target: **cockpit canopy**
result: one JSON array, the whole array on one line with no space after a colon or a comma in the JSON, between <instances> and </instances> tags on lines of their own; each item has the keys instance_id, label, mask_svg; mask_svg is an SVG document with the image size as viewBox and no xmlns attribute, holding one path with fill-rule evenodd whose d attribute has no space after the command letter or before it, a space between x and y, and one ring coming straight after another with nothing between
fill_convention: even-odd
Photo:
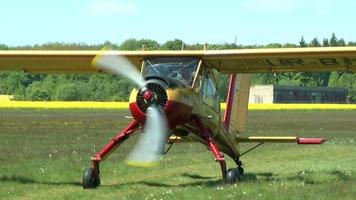
<instances>
[{"instance_id":1,"label":"cockpit canopy","mask_svg":"<svg viewBox=\"0 0 356 200\"><path fill-rule=\"evenodd\" d=\"M163 57L165 58L159 57L161 58L148 58L144 60L144 64L142 74L143 77L157 76L163 78L168 81L169 86L177 86L178 84L187 87L192 86L199 62L199 59L195 58L169 58Z\"/></svg>"}]
</instances>

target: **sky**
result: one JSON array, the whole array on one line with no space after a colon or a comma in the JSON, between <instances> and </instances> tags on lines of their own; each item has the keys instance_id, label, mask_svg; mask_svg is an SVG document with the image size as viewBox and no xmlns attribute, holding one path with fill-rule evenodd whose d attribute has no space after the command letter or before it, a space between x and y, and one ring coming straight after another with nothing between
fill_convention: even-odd
<instances>
[{"instance_id":1,"label":"sky","mask_svg":"<svg viewBox=\"0 0 356 200\"><path fill-rule=\"evenodd\" d=\"M41 44L49 42L69 42L93 44L98 44L107 41L119 43L131 38L140 39L153 39L161 43L178 38L189 44L198 43L233 43L236 36L238 44L246 45L276 43L298 43L302 35L307 42L317 37L321 40L329 36L334 32L338 38L343 38L347 41L356 41L356 28L354 20L356 19L356 1L346 0L223 0L216 1L212 0L96 0L62 0L58 1L38 0L25 1L21 0L0 0L0 43L12 46Z\"/></svg>"}]
</instances>

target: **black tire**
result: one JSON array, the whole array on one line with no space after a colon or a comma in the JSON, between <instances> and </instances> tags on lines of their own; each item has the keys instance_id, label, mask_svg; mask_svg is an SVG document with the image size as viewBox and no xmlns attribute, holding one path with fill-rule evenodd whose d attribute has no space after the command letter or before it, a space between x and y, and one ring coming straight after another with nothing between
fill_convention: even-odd
<instances>
[{"instance_id":1,"label":"black tire","mask_svg":"<svg viewBox=\"0 0 356 200\"><path fill-rule=\"evenodd\" d=\"M83 188L85 189L90 188L94 188L100 185L100 177L95 173L93 168L86 168L84 171L82 183Z\"/></svg>"},{"instance_id":2,"label":"black tire","mask_svg":"<svg viewBox=\"0 0 356 200\"><path fill-rule=\"evenodd\" d=\"M226 174L226 182L227 184L231 184L236 183L239 178L239 172L236 168L232 168L228 170Z\"/></svg>"}]
</instances>

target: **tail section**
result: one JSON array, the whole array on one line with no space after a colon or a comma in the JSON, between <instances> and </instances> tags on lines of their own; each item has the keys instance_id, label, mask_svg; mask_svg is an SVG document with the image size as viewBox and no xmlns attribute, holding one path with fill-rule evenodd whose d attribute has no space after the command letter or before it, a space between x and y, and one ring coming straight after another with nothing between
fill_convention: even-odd
<instances>
[{"instance_id":1,"label":"tail section","mask_svg":"<svg viewBox=\"0 0 356 200\"><path fill-rule=\"evenodd\" d=\"M246 122L248 108L248 104L250 87L250 82L251 74L232 74L230 77L228 92L227 101L226 100L227 105L224 116L224 122L225 126L230 134L237 133L244 131Z\"/></svg>"}]
</instances>

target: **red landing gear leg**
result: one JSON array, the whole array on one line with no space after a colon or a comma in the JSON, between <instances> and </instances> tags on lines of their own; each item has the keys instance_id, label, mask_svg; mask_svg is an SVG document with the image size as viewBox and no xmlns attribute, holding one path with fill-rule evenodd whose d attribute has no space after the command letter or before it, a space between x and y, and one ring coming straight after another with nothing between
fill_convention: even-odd
<instances>
[{"instance_id":1,"label":"red landing gear leg","mask_svg":"<svg viewBox=\"0 0 356 200\"><path fill-rule=\"evenodd\" d=\"M219 151L218 147L211 136L209 132L203 124L198 116L193 116L193 119L196 123L201 131L201 136L202 138L208 145L215 158L216 161L220 163L223 180L225 183L226 181L226 176L227 172L226 167L226 163L224 157L224 155Z\"/></svg>"},{"instance_id":2,"label":"red landing gear leg","mask_svg":"<svg viewBox=\"0 0 356 200\"><path fill-rule=\"evenodd\" d=\"M139 129L139 125L137 121L135 120L134 120L122 131L105 146L103 148L101 151L91 158L93 166L94 167L85 169L83 177L83 188L94 188L100 185L100 172L99 163L103 160L114 150L127 139L136 131Z\"/></svg>"}]
</instances>

